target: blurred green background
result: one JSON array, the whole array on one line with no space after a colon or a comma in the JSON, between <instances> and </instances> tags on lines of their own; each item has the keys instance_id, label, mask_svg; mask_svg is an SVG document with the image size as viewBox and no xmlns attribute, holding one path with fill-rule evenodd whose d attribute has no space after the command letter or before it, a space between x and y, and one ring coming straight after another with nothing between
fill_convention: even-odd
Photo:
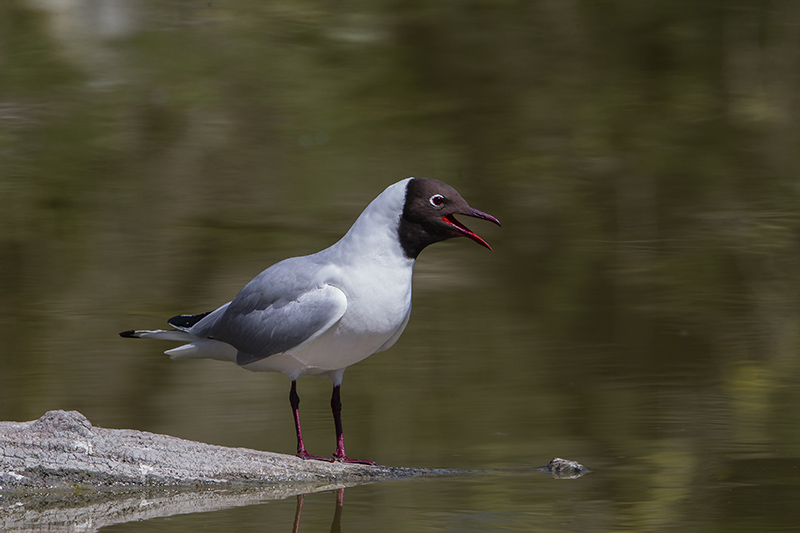
<instances>
[{"instance_id":1,"label":"blurred green background","mask_svg":"<svg viewBox=\"0 0 800 533\"><path fill-rule=\"evenodd\" d=\"M435 177L455 186L473 206L498 216L504 227L466 221L496 249L492 254L464 239L428 248L417 263L412 321L397 346L347 370L342 391L349 454L389 464L464 468L541 466L555 455L579 460L596 472L567 486L521 477L349 489L350 531L380 523L392 530L680 530L793 530L800 521L800 359L798 355L800 148L800 2L782 1L496 0L492 1L4 0L0 5L0 420L31 420L51 409L78 409L97 425L155 431L208 442L292 453L294 440L286 377L251 373L214 361L172 362L162 353L171 343L122 341L116 334L123 329L164 327L167 316L207 311L227 301L259 271L287 256L312 253L337 241L371 198L400 178ZM329 455L334 447L327 381L307 378L298 383L309 452ZM222 516L224 526L248 524L241 511Z\"/></svg>"}]
</instances>

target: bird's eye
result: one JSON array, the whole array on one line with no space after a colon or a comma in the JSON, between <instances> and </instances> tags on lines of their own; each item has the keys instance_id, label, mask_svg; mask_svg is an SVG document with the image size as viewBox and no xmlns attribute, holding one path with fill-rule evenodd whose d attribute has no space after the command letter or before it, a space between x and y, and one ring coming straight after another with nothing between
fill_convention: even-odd
<instances>
[{"instance_id":1,"label":"bird's eye","mask_svg":"<svg viewBox=\"0 0 800 533\"><path fill-rule=\"evenodd\" d=\"M434 206L435 207L439 207L443 204L445 200L444 196L443 196L439 194L434 194L436 195L431 196L429 200L430 204Z\"/></svg>"}]
</instances>

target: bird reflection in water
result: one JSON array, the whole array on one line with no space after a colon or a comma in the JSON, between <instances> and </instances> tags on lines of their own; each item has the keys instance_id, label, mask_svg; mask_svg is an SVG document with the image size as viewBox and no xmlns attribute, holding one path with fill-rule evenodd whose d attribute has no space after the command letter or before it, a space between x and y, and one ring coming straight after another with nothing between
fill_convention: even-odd
<instances>
[{"instance_id":1,"label":"bird reflection in water","mask_svg":"<svg viewBox=\"0 0 800 533\"><path fill-rule=\"evenodd\" d=\"M341 530L341 521L343 505L344 488L336 489L336 504L333 519L330 530L331 533L339 533ZM299 494L297 498L296 510L293 528L293 533L297 533L300 531L299 526L304 502L305 494Z\"/></svg>"}]
</instances>

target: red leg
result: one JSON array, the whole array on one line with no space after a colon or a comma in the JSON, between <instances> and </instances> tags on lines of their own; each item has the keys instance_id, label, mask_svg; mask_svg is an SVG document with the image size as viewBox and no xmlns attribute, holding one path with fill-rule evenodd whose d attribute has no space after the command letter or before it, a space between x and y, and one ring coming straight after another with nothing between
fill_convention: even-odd
<instances>
[{"instance_id":1,"label":"red leg","mask_svg":"<svg viewBox=\"0 0 800 533\"><path fill-rule=\"evenodd\" d=\"M335 460L342 462L356 463L377 466L376 462L365 460L351 459L346 456L343 435L341 416L340 385L334 385L331 401L331 406L333 414L336 433L337 445L336 450L333 456Z\"/></svg>"},{"instance_id":2,"label":"red leg","mask_svg":"<svg viewBox=\"0 0 800 533\"><path fill-rule=\"evenodd\" d=\"M304 459L309 459L320 460L330 462L334 460L326 457L312 455L306 452L303 440L299 415L299 406L300 400L296 390L296 380L292 382L289 398L293 413L296 431L297 441L297 457Z\"/></svg>"}]
</instances>

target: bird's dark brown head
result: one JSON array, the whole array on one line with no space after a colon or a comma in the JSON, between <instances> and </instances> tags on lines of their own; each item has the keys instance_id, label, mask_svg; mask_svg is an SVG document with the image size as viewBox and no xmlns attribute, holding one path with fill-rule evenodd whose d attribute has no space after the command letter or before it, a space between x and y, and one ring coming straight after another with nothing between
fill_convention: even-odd
<instances>
[{"instance_id":1,"label":"bird's dark brown head","mask_svg":"<svg viewBox=\"0 0 800 533\"><path fill-rule=\"evenodd\" d=\"M406 256L414 260L427 245L459 236L464 236L469 238L491 250L489 244L455 218L455 214L488 220L500 226L500 222L493 216L471 207L454 188L438 180L426 178L413 178L408 181L404 207L398 230L400 241Z\"/></svg>"}]
</instances>

